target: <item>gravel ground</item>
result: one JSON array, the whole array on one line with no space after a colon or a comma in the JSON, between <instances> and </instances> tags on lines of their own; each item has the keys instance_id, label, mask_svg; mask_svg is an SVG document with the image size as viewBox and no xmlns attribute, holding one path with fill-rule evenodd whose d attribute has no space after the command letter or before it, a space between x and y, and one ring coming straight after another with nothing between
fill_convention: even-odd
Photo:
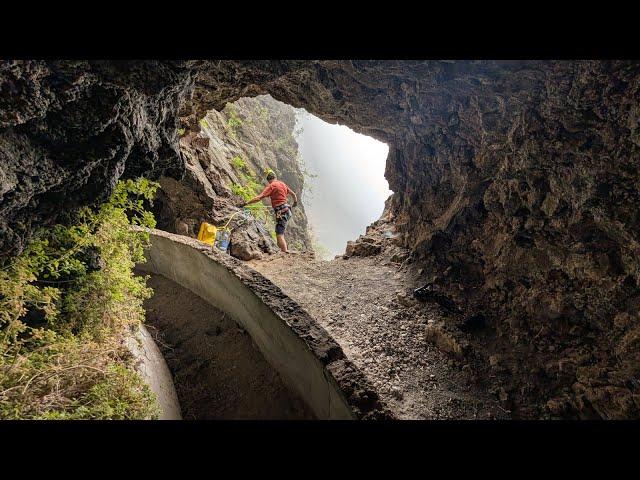
<instances>
[{"instance_id":1,"label":"gravel ground","mask_svg":"<svg viewBox=\"0 0 640 480\"><path fill-rule=\"evenodd\" d=\"M483 419L506 418L507 414L499 405L495 398L472 384L462 368L425 340L425 327L429 319L438 317L437 307L417 303L410 294L418 286L416 278L384 256L340 258L330 261L315 260L308 254L289 255L277 254L261 260L255 260L247 263L268 278L316 318L341 346L347 355L373 382L382 398L400 419Z\"/></svg>"}]
</instances>

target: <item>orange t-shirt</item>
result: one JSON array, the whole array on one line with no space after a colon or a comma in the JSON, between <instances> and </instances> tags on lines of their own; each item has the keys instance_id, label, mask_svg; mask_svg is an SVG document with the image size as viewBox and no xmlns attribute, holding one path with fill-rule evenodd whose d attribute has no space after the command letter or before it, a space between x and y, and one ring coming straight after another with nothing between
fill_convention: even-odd
<instances>
[{"instance_id":1,"label":"orange t-shirt","mask_svg":"<svg viewBox=\"0 0 640 480\"><path fill-rule=\"evenodd\" d=\"M264 189L260 196L264 198L264 197L269 196L271 201L272 207L276 207L286 203L287 201L287 194L291 192L291 189L283 182L278 180L274 180Z\"/></svg>"}]
</instances>

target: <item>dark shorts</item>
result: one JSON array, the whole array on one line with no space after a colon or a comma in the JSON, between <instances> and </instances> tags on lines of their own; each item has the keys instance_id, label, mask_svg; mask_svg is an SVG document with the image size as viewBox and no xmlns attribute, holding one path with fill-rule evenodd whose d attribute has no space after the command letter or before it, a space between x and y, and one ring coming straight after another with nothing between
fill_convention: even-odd
<instances>
[{"instance_id":1,"label":"dark shorts","mask_svg":"<svg viewBox=\"0 0 640 480\"><path fill-rule=\"evenodd\" d=\"M291 208L286 208L275 211L276 219L276 223L275 230L277 235L281 235L285 233L286 224L291 217L292 213Z\"/></svg>"}]
</instances>

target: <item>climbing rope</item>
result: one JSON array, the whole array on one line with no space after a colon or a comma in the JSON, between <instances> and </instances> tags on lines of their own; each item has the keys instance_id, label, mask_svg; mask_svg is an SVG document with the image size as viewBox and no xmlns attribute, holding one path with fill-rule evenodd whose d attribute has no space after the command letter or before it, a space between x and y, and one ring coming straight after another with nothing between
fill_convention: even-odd
<instances>
[{"instance_id":1,"label":"climbing rope","mask_svg":"<svg viewBox=\"0 0 640 480\"><path fill-rule=\"evenodd\" d=\"M242 225L248 218L249 216L253 216L250 209L246 208L242 208L244 209L238 211L231 215L226 224L220 230L226 230L231 221L235 216L239 214L243 214L243 218L238 222L238 226ZM269 208L263 205L262 205L254 209L256 210L265 211ZM265 220L266 222L266 217Z\"/></svg>"},{"instance_id":2,"label":"climbing rope","mask_svg":"<svg viewBox=\"0 0 640 480\"><path fill-rule=\"evenodd\" d=\"M242 225L248 218L251 214L248 209L244 209L236 212L231 215L228 220L225 224L221 229L225 230L231 222L233 218L240 214L242 214L243 218L239 221L238 225Z\"/></svg>"},{"instance_id":3,"label":"climbing rope","mask_svg":"<svg viewBox=\"0 0 640 480\"><path fill-rule=\"evenodd\" d=\"M232 219L237 215L241 213L245 213L244 210L239 210L230 216L230 217L226 223L222 228L221 226L221 230L226 230Z\"/></svg>"}]
</instances>

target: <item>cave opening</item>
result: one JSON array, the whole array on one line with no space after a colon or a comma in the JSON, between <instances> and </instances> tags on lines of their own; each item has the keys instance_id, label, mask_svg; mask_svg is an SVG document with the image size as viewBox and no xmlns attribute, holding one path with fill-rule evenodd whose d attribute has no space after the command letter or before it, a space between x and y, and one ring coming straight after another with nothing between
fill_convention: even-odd
<instances>
[{"instance_id":1,"label":"cave opening","mask_svg":"<svg viewBox=\"0 0 640 480\"><path fill-rule=\"evenodd\" d=\"M299 202L286 226L285 236L290 250L297 252L313 252L317 260L330 260L344 253L348 241L355 240L366 232L366 228L382 216L386 201L392 193L385 175L389 145L357 132L344 125L328 123L302 109L276 100L268 94L243 98L227 103L221 110L210 110L199 121L199 132L179 130L181 151L187 171L187 179L177 183L166 177L161 180L161 197L156 211L159 228L175 233L196 237L202 221L224 226L243 203L259 195L267 185L266 172L271 169L297 194ZM262 258L264 253L276 253L275 221L269 197L244 209L256 220L242 225L243 215L235 215L229 225L232 230L228 254L246 261ZM287 203L293 203L291 195Z\"/></svg>"},{"instance_id":2,"label":"cave opening","mask_svg":"<svg viewBox=\"0 0 640 480\"><path fill-rule=\"evenodd\" d=\"M365 233L366 227L381 217L385 206L385 202L392 193L384 175L389 146L371 137L357 133L346 126L328 123L302 109L296 111L296 138L299 148L302 170L306 172L303 197L317 258L329 260L344 252L346 243Z\"/></svg>"}]
</instances>

